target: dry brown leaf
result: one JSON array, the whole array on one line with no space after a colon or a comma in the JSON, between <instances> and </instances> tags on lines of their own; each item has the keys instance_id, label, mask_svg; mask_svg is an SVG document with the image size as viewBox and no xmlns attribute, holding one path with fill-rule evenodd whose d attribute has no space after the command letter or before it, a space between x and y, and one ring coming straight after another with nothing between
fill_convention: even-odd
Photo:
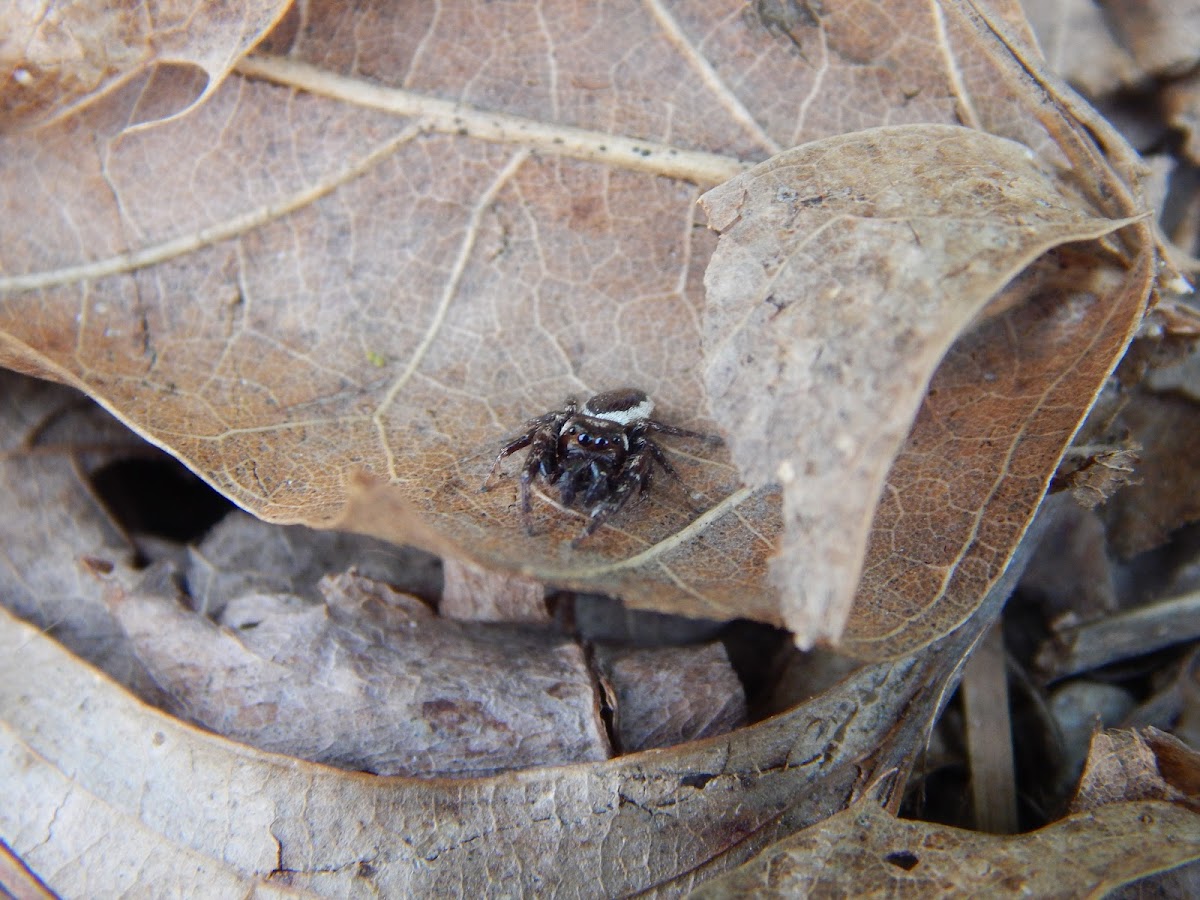
<instances>
[{"instance_id":1,"label":"dry brown leaf","mask_svg":"<svg viewBox=\"0 0 1200 900\"><path fill-rule=\"evenodd\" d=\"M1140 445L1103 448L1089 448L1087 456L1069 471L1058 474L1063 489L1070 491L1077 504L1084 508L1093 509L1111 498L1118 490L1142 481L1136 474L1139 461Z\"/></svg>"},{"instance_id":2,"label":"dry brown leaf","mask_svg":"<svg viewBox=\"0 0 1200 900\"><path fill-rule=\"evenodd\" d=\"M438 608L440 614L449 618L483 621L496 621L546 623L553 619L547 602L545 585L539 581L481 568L463 559L449 557L444 562L444 585Z\"/></svg>"},{"instance_id":3,"label":"dry brown leaf","mask_svg":"<svg viewBox=\"0 0 1200 900\"><path fill-rule=\"evenodd\" d=\"M820 825L778 844L746 866L693 893L697 900L750 896L772 898L812 896L892 897L897 896L991 896L1020 895L1049 898L1100 897L1113 888L1200 858L1200 814L1172 804L1151 801L1109 804L1084 814L1072 816L1025 835L1002 837L891 817L869 797Z\"/></svg>"},{"instance_id":4,"label":"dry brown leaf","mask_svg":"<svg viewBox=\"0 0 1200 900\"><path fill-rule=\"evenodd\" d=\"M1084 813L1103 808L1108 804L1125 801L1168 801L1200 814L1200 755L1173 736L1152 727L1138 730L1112 730L1095 733L1092 737L1086 764L1070 808L1071 813ZM1188 866L1159 874L1131 888L1128 897L1192 897L1200 887L1200 865L1194 862Z\"/></svg>"},{"instance_id":5,"label":"dry brown leaf","mask_svg":"<svg viewBox=\"0 0 1200 900\"><path fill-rule=\"evenodd\" d=\"M1172 736L1154 728L1140 730L1115 730L1099 732L1092 737L1086 764L1070 808L1072 812L1085 812L1113 802L1135 800L1158 800L1190 805L1200 812L1200 755Z\"/></svg>"},{"instance_id":6,"label":"dry brown leaf","mask_svg":"<svg viewBox=\"0 0 1200 900\"><path fill-rule=\"evenodd\" d=\"M0 84L0 132L50 124L106 97L124 112L126 127L151 123L181 114L211 96L239 59L281 19L291 4L279 0L257 0L253 3L230 3L223 0L188 0L150 5L117 5L93 2L16 4L7 7L0 35L0 70L7 74Z\"/></svg>"},{"instance_id":7,"label":"dry brown leaf","mask_svg":"<svg viewBox=\"0 0 1200 900\"><path fill-rule=\"evenodd\" d=\"M511 479L482 496L476 491L504 437L566 397L631 383L650 391L668 422L713 431L702 373L701 280L714 240L695 223L694 203L701 190L786 147L882 123L963 121L1088 172L1083 188L1131 208L1097 214L1114 218L1136 213L1083 125L1119 158L1126 150L1037 70L1017 6L904 1L881 9L836 2L786 16L739 4L675 10L655 5L619 15L602 5L546 13L505 5L448 7L423 18L387 4L356 7L354 38L340 16L316 7L285 56L254 57L187 116L129 134L127 107L104 97L78 116L30 136L9 136L0 149L1 320L6 365L80 386L245 507L269 519L327 524L343 507L350 473L364 470L395 485L399 496L377 532L562 586L620 595L633 604L704 617L781 621L777 597L764 575L781 524L776 494L746 491L725 454L667 439L671 456L700 501L667 482L577 550L566 547L580 521L539 494L533 540L518 529ZM615 59L584 35L627 50Z\"/></svg>"},{"instance_id":8,"label":"dry brown leaf","mask_svg":"<svg viewBox=\"0 0 1200 900\"><path fill-rule=\"evenodd\" d=\"M955 339L980 318L1001 288L1053 246L1100 237L1131 222L1092 214L1025 146L966 128L930 125L886 128L829 138L780 155L702 197L711 225L723 234L705 279L710 297L705 320L709 401L727 433L742 475L753 485L783 484L786 533L773 573L784 594L784 620L802 646L840 637L859 576L875 506L889 469L910 427L934 371ZM936 495L954 486L892 480L899 503L970 518L997 488L980 470L977 489L947 502ZM983 369L977 393L1007 396L1006 378L1029 378ZM1012 441L1019 432L994 430L991 418L985 424L993 443ZM969 464L976 448L965 445L946 454ZM927 534L935 541L949 536L935 525ZM1079 399L1080 412L1088 406L1094 390ZM955 427L970 427L975 415Z\"/></svg>"},{"instance_id":9,"label":"dry brown leaf","mask_svg":"<svg viewBox=\"0 0 1200 900\"><path fill-rule=\"evenodd\" d=\"M437 617L419 601L358 575L330 576L321 582L326 604L312 605L285 595L247 594L229 601L220 618L221 627L184 608L153 574L136 592L114 587L108 600L139 658L169 699L162 708L217 733L267 750L346 768L390 775L467 777L535 766L608 759L610 749L594 696L592 676L579 646L551 633L484 624L462 624Z\"/></svg>"},{"instance_id":10,"label":"dry brown leaf","mask_svg":"<svg viewBox=\"0 0 1200 900\"><path fill-rule=\"evenodd\" d=\"M1145 256L1134 273L1085 258L1072 259L1030 302L972 332L956 344L936 372L914 426L888 477L888 486L873 523L865 568L843 646L857 655L874 658L908 651L967 618L992 580L1003 571L1093 396L1098 392L1129 339L1145 302L1151 257ZM909 501L905 485L919 485L917 500Z\"/></svg>"}]
</instances>

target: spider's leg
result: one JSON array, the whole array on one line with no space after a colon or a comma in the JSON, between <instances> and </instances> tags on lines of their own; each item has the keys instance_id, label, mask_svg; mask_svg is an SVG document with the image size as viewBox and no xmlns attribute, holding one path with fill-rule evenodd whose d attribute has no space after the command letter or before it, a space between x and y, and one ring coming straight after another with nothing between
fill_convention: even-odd
<instances>
[{"instance_id":1,"label":"spider's leg","mask_svg":"<svg viewBox=\"0 0 1200 900\"><path fill-rule=\"evenodd\" d=\"M591 472L592 466L586 460L574 459L563 464L552 480L553 487L558 491L560 501L563 506L569 507L574 504L580 489L584 488L585 506L589 502L586 498L590 496L594 483L590 478L584 478L585 474Z\"/></svg>"},{"instance_id":2,"label":"spider's leg","mask_svg":"<svg viewBox=\"0 0 1200 900\"><path fill-rule=\"evenodd\" d=\"M645 488L649 481L652 465L652 455L646 449L651 443L647 441L643 447L635 450L627 457L611 492L591 509L589 522L581 535L573 541L573 545L577 545L591 534L602 524L621 510L636 494L640 494Z\"/></svg>"},{"instance_id":3,"label":"spider's leg","mask_svg":"<svg viewBox=\"0 0 1200 900\"><path fill-rule=\"evenodd\" d=\"M496 473L503 460L508 456L529 445L534 439L538 432L551 427L556 434L561 424L576 408L574 400L568 398L566 410L552 412L528 421L525 425L525 431L520 436L513 439L500 450L479 489L481 493L488 489L488 483Z\"/></svg>"},{"instance_id":4,"label":"spider's leg","mask_svg":"<svg viewBox=\"0 0 1200 900\"><path fill-rule=\"evenodd\" d=\"M663 470L679 484L684 490L686 499L693 512L700 512L692 500L692 489L670 462L662 448L648 438L645 442L650 453Z\"/></svg>"},{"instance_id":5,"label":"spider's leg","mask_svg":"<svg viewBox=\"0 0 1200 900\"><path fill-rule=\"evenodd\" d=\"M496 473L504 459L510 455L529 445L533 439L535 431L531 430L513 440L502 448L497 455L492 465L480 486L479 491L484 493L488 488L488 483Z\"/></svg>"},{"instance_id":6,"label":"spider's leg","mask_svg":"<svg viewBox=\"0 0 1200 900\"><path fill-rule=\"evenodd\" d=\"M543 428L535 432L530 442L531 448L519 478L520 494L520 513L523 524L527 533L532 534L530 487L534 478L539 475L550 481L557 473L556 455L558 438L556 429Z\"/></svg>"},{"instance_id":7,"label":"spider's leg","mask_svg":"<svg viewBox=\"0 0 1200 900\"><path fill-rule=\"evenodd\" d=\"M607 470L595 462L593 462L587 467L588 477L586 489L582 501L584 507L590 509L610 493L610 486L611 480Z\"/></svg>"},{"instance_id":8,"label":"spider's leg","mask_svg":"<svg viewBox=\"0 0 1200 900\"><path fill-rule=\"evenodd\" d=\"M663 469L666 473L682 485L686 487L686 483L662 450L656 443L647 439L645 442L647 448L652 455L654 459Z\"/></svg>"},{"instance_id":9,"label":"spider's leg","mask_svg":"<svg viewBox=\"0 0 1200 900\"><path fill-rule=\"evenodd\" d=\"M652 420L646 420L646 427L650 430L669 435L700 440L711 445L719 445L724 443L723 438L718 435L692 431Z\"/></svg>"}]
</instances>

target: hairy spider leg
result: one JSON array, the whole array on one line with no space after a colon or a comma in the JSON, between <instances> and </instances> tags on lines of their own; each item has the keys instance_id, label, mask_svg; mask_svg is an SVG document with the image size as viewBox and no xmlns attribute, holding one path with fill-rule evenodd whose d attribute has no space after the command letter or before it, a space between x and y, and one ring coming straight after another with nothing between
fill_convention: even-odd
<instances>
[{"instance_id":1,"label":"hairy spider leg","mask_svg":"<svg viewBox=\"0 0 1200 900\"><path fill-rule=\"evenodd\" d=\"M656 461L670 477L671 477L683 488L688 505L694 512L699 510L692 501L692 492L691 488L670 462L662 448L652 441L646 439L646 445Z\"/></svg>"},{"instance_id":2,"label":"hairy spider leg","mask_svg":"<svg viewBox=\"0 0 1200 900\"><path fill-rule=\"evenodd\" d=\"M621 478L624 471L624 465L614 473L600 466L597 462L593 462L590 467L590 474L589 485L583 499L583 505L590 508L600 502L611 493L611 486L613 478Z\"/></svg>"},{"instance_id":3,"label":"hairy spider leg","mask_svg":"<svg viewBox=\"0 0 1200 900\"><path fill-rule=\"evenodd\" d=\"M718 445L723 444L723 439L718 435L693 431L685 429L648 419L645 423L648 429L664 434L700 440L712 445Z\"/></svg>"},{"instance_id":4,"label":"hairy spider leg","mask_svg":"<svg viewBox=\"0 0 1200 900\"><path fill-rule=\"evenodd\" d=\"M661 466L666 473L678 482L686 487L684 480L669 460L660 446L654 442L647 439L645 442L647 447L657 463Z\"/></svg>"},{"instance_id":5,"label":"hairy spider leg","mask_svg":"<svg viewBox=\"0 0 1200 900\"><path fill-rule=\"evenodd\" d=\"M642 446L630 453L622 470L620 479L607 497L596 505L590 513L590 519L582 534L573 541L572 545L577 545L593 533L602 524L621 510L636 493L640 495L649 483L653 461L652 441L644 440Z\"/></svg>"},{"instance_id":6,"label":"hairy spider leg","mask_svg":"<svg viewBox=\"0 0 1200 900\"><path fill-rule=\"evenodd\" d=\"M544 428L533 433L530 452L519 478L520 494L520 511L523 524L527 533L532 534L530 487L534 477L539 474L545 479L552 480L558 473L556 458L558 439L557 429Z\"/></svg>"},{"instance_id":7,"label":"hairy spider leg","mask_svg":"<svg viewBox=\"0 0 1200 900\"><path fill-rule=\"evenodd\" d=\"M594 460L576 459L561 467L551 480L552 485L559 493L562 504L569 507L574 504L582 478L586 474L587 487L584 496L585 505L594 501L594 493L600 488L605 488L607 476L601 472Z\"/></svg>"},{"instance_id":8,"label":"hairy spider leg","mask_svg":"<svg viewBox=\"0 0 1200 900\"><path fill-rule=\"evenodd\" d=\"M505 458L527 446L533 441L538 432L551 428L556 436L563 422L578 410L577 400L568 397L562 410L549 413L526 422L524 433L512 440L500 450L479 489L480 493L488 490L488 483L496 473L500 465Z\"/></svg>"}]
</instances>

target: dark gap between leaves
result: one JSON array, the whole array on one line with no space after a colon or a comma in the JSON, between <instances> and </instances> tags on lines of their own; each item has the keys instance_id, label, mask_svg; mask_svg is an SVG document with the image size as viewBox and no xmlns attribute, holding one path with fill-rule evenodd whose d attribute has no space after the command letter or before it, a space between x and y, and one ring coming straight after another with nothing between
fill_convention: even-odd
<instances>
[{"instance_id":1,"label":"dark gap between leaves","mask_svg":"<svg viewBox=\"0 0 1200 900\"><path fill-rule=\"evenodd\" d=\"M181 543L197 541L235 506L181 464L170 458L118 460L103 466L90 475L93 487L112 516L127 533L150 535Z\"/></svg>"}]
</instances>

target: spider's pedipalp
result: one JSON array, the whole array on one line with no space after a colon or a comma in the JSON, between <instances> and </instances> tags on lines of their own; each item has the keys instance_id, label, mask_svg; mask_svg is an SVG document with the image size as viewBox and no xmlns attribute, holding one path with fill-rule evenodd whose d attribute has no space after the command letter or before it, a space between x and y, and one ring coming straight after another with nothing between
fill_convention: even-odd
<instances>
[{"instance_id":1,"label":"spider's pedipalp","mask_svg":"<svg viewBox=\"0 0 1200 900\"><path fill-rule=\"evenodd\" d=\"M611 486L609 493L595 504L590 510L588 523L584 530L572 543L576 545L596 531L601 525L621 511L635 496L639 496L648 488L652 470L652 456L645 447L630 456L615 485Z\"/></svg>"}]
</instances>

